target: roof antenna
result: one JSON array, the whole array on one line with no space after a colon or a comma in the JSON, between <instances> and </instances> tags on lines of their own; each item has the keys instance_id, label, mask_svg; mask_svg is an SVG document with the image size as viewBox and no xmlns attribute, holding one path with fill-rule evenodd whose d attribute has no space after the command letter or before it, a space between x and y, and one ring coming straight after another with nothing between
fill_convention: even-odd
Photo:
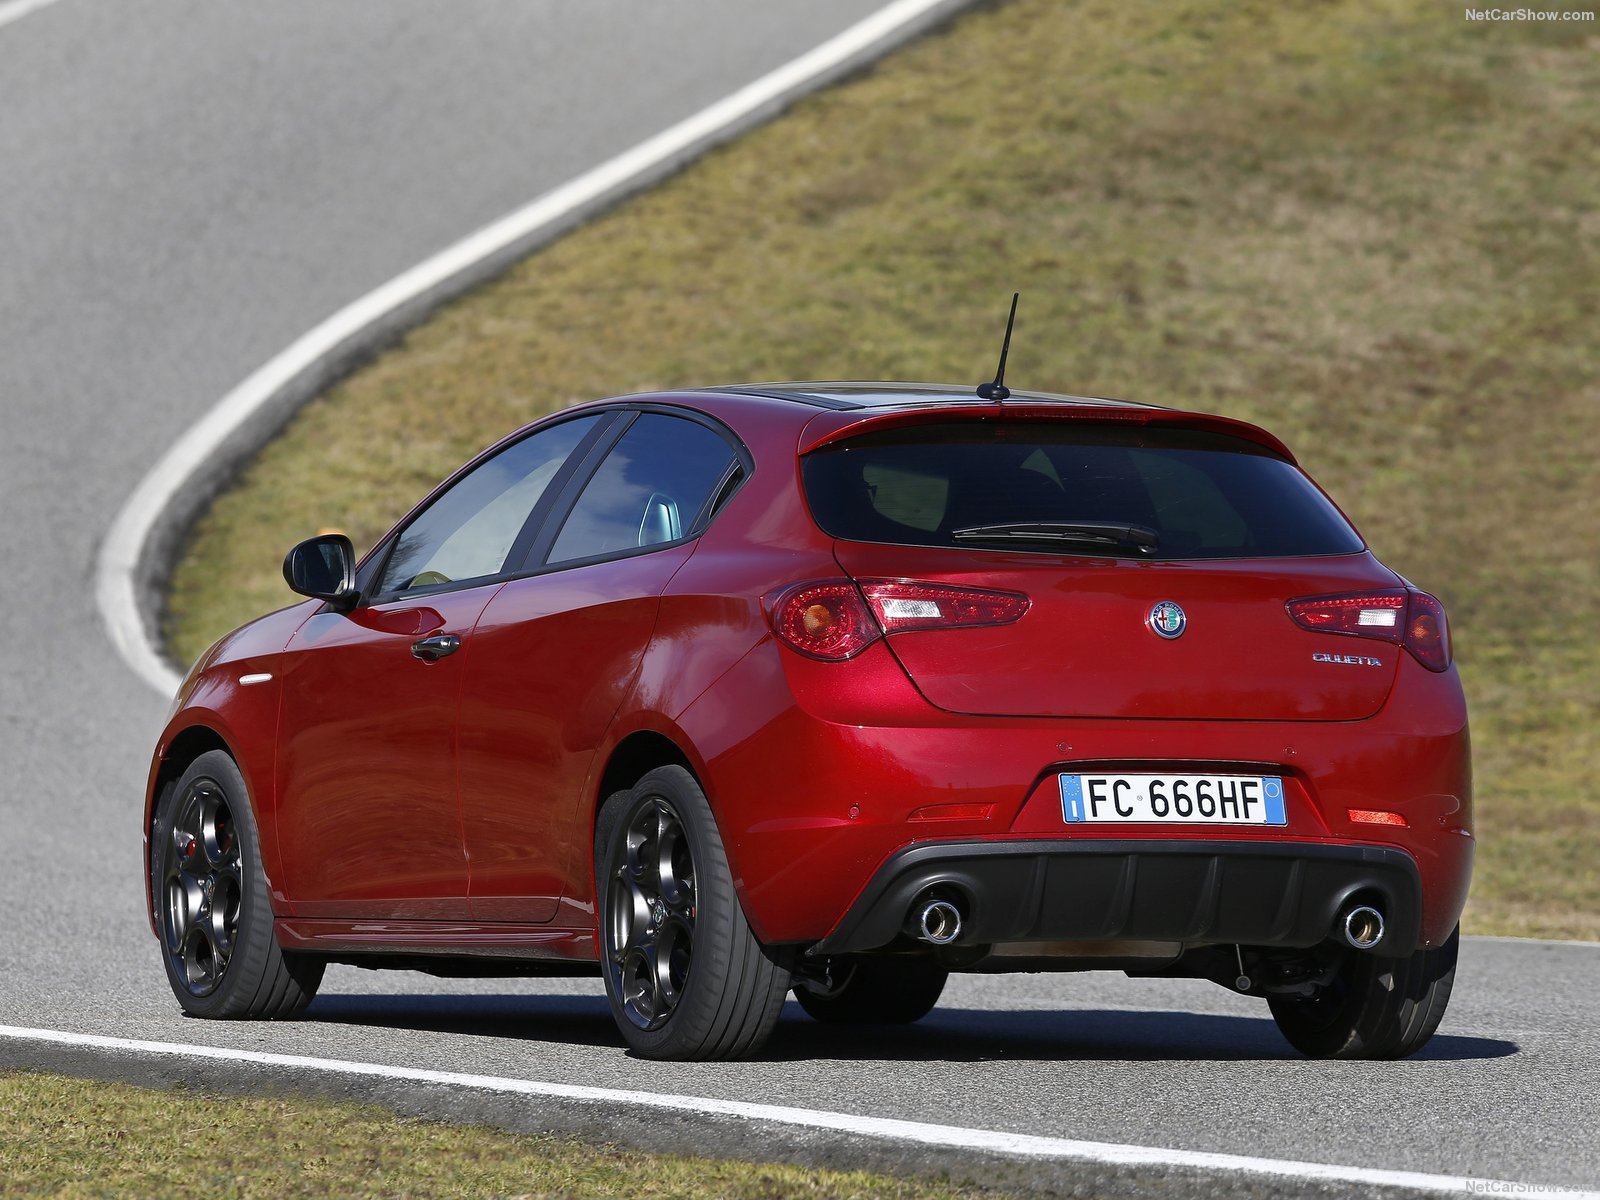
<instances>
[{"instance_id":1,"label":"roof antenna","mask_svg":"<svg viewBox=\"0 0 1600 1200\"><path fill-rule=\"evenodd\" d=\"M1014 291L1001 353L995 379L990 383L981 384L976 390L979 397L986 400L993 400L998 404L1010 397L1011 392L1004 384L1003 379L1019 294Z\"/></svg>"}]
</instances>

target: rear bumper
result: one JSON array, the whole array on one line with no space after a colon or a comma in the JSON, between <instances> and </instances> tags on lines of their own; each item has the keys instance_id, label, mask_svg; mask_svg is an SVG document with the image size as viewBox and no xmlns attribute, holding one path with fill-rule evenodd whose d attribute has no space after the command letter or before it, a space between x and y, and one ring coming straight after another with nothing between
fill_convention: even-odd
<instances>
[{"instance_id":1,"label":"rear bumper","mask_svg":"<svg viewBox=\"0 0 1600 1200\"><path fill-rule=\"evenodd\" d=\"M965 915L957 945L1055 941L1151 941L1307 948L1329 937L1340 910L1356 895L1384 911L1387 929L1376 953L1403 957L1418 948L1422 919L1422 886L1415 860L1397 848L1373 845L1278 842L1055 839L925 843L908 847L889 858L814 953L874 950L891 944L901 933L914 902L931 888L956 898Z\"/></svg>"},{"instance_id":2,"label":"rear bumper","mask_svg":"<svg viewBox=\"0 0 1600 1200\"><path fill-rule=\"evenodd\" d=\"M1420 945L1441 945L1457 925L1466 899L1474 850L1469 736L1457 679L1404 662L1390 703L1376 717L1356 722L1210 721L963 717L930 709L880 641L845 665L805 661L770 641L750 654L676 720L713 806L743 908L758 938L769 944L813 946L839 932L877 879L915 847L994 846L1009 859L1031 843L1035 853L1076 864L1098 856L1095 848L1122 841L1143 865L1162 855L1192 856L1209 844L1261 846L1270 857L1321 845L1363 854L1369 846L1399 853L1420 877ZM1114 826L1064 821L1059 775L1085 771L1277 774L1286 782L1286 824L1279 826ZM1396 815L1400 823L1367 824L1354 816L1361 809ZM1067 879L1078 867L1048 866L1047 877ZM1032 870L1013 861L1004 872ZM1276 912L1277 894L1261 902Z\"/></svg>"}]
</instances>

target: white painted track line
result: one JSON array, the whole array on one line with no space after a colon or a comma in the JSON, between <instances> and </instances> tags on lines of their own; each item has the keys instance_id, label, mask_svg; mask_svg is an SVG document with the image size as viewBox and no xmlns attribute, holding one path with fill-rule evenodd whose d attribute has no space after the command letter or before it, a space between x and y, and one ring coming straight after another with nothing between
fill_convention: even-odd
<instances>
[{"instance_id":1,"label":"white painted track line","mask_svg":"<svg viewBox=\"0 0 1600 1200\"><path fill-rule=\"evenodd\" d=\"M757 1121L886 1141L984 1153L1036 1161L1051 1160L1117 1167L1163 1167L1243 1174L1284 1181L1340 1183L1453 1195L1537 1193L1590 1200L1600 1200L1600 1192L1564 1190L1508 1181L1055 1138L700 1097L572 1085L377 1064L5 1026L0 1026L0 1037L138 1055L251 1064L274 1068L442 1085L556 1101L627 1106Z\"/></svg>"},{"instance_id":2,"label":"white painted track line","mask_svg":"<svg viewBox=\"0 0 1600 1200\"><path fill-rule=\"evenodd\" d=\"M96 601L113 645L136 674L165 696L172 696L181 681L158 647L158 632L147 625L140 601L138 575L155 533L177 497L194 486L223 445L303 377L384 318L446 286L453 279L515 246L530 244L544 230L558 230L567 220L672 164L680 164L764 112L802 93L813 83L891 39L936 10L956 7L951 0L896 0L820 46L462 240L355 301L322 322L244 380L180 438L142 480L113 521L97 562Z\"/></svg>"},{"instance_id":3,"label":"white painted track line","mask_svg":"<svg viewBox=\"0 0 1600 1200\"><path fill-rule=\"evenodd\" d=\"M0 5L0 27L16 21L29 14L57 2L57 0L4 0Z\"/></svg>"}]
</instances>

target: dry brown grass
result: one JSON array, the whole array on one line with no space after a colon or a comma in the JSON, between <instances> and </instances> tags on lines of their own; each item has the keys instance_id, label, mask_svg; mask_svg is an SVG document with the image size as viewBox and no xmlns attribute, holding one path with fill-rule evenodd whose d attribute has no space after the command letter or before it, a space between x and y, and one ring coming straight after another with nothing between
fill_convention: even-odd
<instances>
[{"instance_id":1,"label":"dry brown grass","mask_svg":"<svg viewBox=\"0 0 1600 1200\"><path fill-rule=\"evenodd\" d=\"M417 1200L482 1197L552 1198L625 1197L641 1200L775 1200L955 1200L993 1194L966 1187L867 1174L650 1154L610 1147L594 1147L554 1136L519 1135L486 1128L401 1118L377 1107L282 1097L230 1098L183 1088L154 1090L38 1074L0 1074L0 1194L10 1197L195 1197L277 1200L282 1197L405 1197Z\"/></svg>"}]
</instances>

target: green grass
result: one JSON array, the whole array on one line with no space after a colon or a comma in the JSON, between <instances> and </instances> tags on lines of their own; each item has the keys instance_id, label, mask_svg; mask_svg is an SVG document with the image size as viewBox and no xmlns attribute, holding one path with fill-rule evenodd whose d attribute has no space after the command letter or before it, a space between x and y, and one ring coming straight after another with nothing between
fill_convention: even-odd
<instances>
[{"instance_id":1,"label":"green grass","mask_svg":"<svg viewBox=\"0 0 1600 1200\"><path fill-rule=\"evenodd\" d=\"M1600 360L1594 348L1600 297L1600 105L1593 26L1466 23L1458 5L1313 0L1020 0L984 7L567 237L433 320L305 411L202 522L171 590L171 644L186 662L226 627L290 599L276 573L284 549L320 526L343 527L368 544L432 483L487 441L551 408L594 396L660 386L779 378L878 377L978 381L990 374L1010 290L1024 293L1007 381L1018 387L1109 394L1257 419L1287 439L1391 565L1447 602L1474 717L1480 852L1468 927L1477 931L1600 938L1599 802L1590 780L1600 756L1600 476Z\"/></svg>"},{"instance_id":2,"label":"green grass","mask_svg":"<svg viewBox=\"0 0 1600 1200\"><path fill-rule=\"evenodd\" d=\"M6 1196L263 1198L307 1196L444 1198L495 1197L626 1197L630 1200L807 1198L819 1200L949 1200L993 1193L972 1188L852 1172L760 1165L593 1147L569 1139L403 1118L373 1106L287 1098L232 1098L184 1088L157 1090L29 1073L0 1073L0 1193Z\"/></svg>"}]
</instances>

